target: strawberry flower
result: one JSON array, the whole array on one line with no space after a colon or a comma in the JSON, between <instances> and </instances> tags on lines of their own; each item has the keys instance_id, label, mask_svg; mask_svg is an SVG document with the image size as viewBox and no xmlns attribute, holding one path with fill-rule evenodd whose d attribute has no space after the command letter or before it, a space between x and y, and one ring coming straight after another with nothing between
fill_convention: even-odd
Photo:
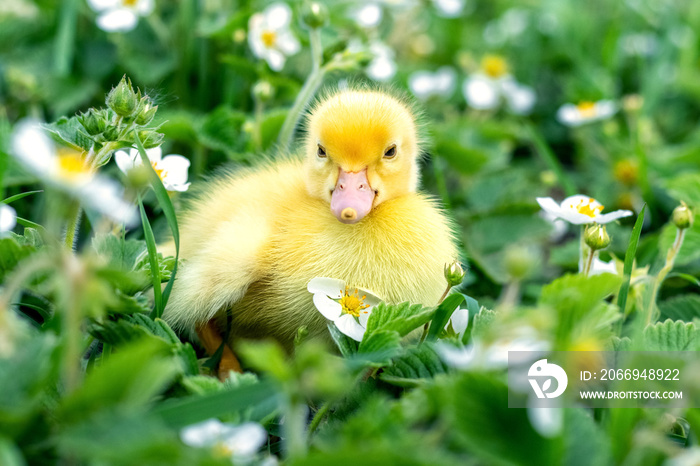
<instances>
[{"instance_id":1,"label":"strawberry flower","mask_svg":"<svg viewBox=\"0 0 700 466\"><path fill-rule=\"evenodd\" d=\"M286 61L286 57L296 54L301 48L300 44L289 28L291 22L292 12L290 7L283 3L274 3L266 8L263 12L252 15L249 21L249 32L248 37L249 45L255 56L266 60L271 69L275 71L281 71Z\"/></svg>"},{"instance_id":2,"label":"strawberry flower","mask_svg":"<svg viewBox=\"0 0 700 466\"><path fill-rule=\"evenodd\" d=\"M89 6L99 15L96 21L99 28L107 32L127 32L132 30L137 26L139 16L148 16L154 9L154 4L153 0L88 0Z\"/></svg>"},{"instance_id":3,"label":"strawberry flower","mask_svg":"<svg viewBox=\"0 0 700 466\"><path fill-rule=\"evenodd\" d=\"M593 223L604 224L626 217L633 215L633 212L626 210L619 210L604 214L601 213L604 207L596 200L590 197L582 195L576 195L564 199L561 204L557 204L552 198L537 198L537 201L544 211L557 218L560 218L570 223L578 225Z\"/></svg>"},{"instance_id":4,"label":"strawberry flower","mask_svg":"<svg viewBox=\"0 0 700 466\"><path fill-rule=\"evenodd\" d=\"M190 161L182 155L173 154L162 157L162 149L159 147L146 150L146 154L153 168L160 178L166 190L182 192L187 191L190 185L187 181L188 177L188 169L190 165ZM135 168L142 166L142 160L137 149L131 149L129 153L120 150L115 153L115 162L122 172L126 174Z\"/></svg>"},{"instance_id":5,"label":"strawberry flower","mask_svg":"<svg viewBox=\"0 0 700 466\"><path fill-rule=\"evenodd\" d=\"M251 458L267 440L267 433L261 425L253 422L249 422L236 426L223 423L216 419L210 419L181 429L180 438L184 444L194 447L208 447L213 449L222 456L229 456L235 461Z\"/></svg>"},{"instance_id":6,"label":"strawberry flower","mask_svg":"<svg viewBox=\"0 0 700 466\"><path fill-rule=\"evenodd\" d=\"M344 281L325 277L316 277L309 282L307 286L308 291L313 294L313 300L314 304L324 317L332 321L342 333L357 341L362 341L365 331L367 321L374 307L382 300L371 292L360 288L350 288Z\"/></svg>"},{"instance_id":7,"label":"strawberry flower","mask_svg":"<svg viewBox=\"0 0 700 466\"><path fill-rule=\"evenodd\" d=\"M607 100L601 100L596 102L588 101L583 101L576 104L568 103L559 108L557 115L558 122L570 127L577 127L587 123L598 121L609 118L617 112L617 106L613 101Z\"/></svg>"}]
</instances>

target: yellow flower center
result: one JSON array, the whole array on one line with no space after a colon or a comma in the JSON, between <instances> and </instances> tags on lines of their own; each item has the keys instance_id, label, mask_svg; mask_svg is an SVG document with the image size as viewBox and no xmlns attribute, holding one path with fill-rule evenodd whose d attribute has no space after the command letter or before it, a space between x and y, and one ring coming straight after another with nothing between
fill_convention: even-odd
<instances>
[{"instance_id":1,"label":"yellow flower center","mask_svg":"<svg viewBox=\"0 0 700 466\"><path fill-rule=\"evenodd\" d=\"M629 159L625 159L620 161L615 164L613 171L614 177L619 181L627 185L632 186L636 184L638 177L638 167L635 161Z\"/></svg>"},{"instance_id":2,"label":"yellow flower center","mask_svg":"<svg viewBox=\"0 0 700 466\"><path fill-rule=\"evenodd\" d=\"M138 4L139 0L122 0L122 4L127 7L134 7Z\"/></svg>"},{"instance_id":3,"label":"yellow flower center","mask_svg":"<svg viewBox=\"0 0 700 466\"><path fill-rule=\"evenodd\" d=\"M502 57L495 55L486 55L482 60L481 66L483 71L490 77L495 79L501 77L506 74L508 70L508 66L506 61Z\"/></svg>"},{"instance_id":4,"label":"yellow flower center","mask_svg":"<svg viewBox=\"0 0 700 466\"><path fill-rule=\"evenodd\" d=\"M603 210L604 206L600 205L592 207L594 202L597 202L592 198L588 198L588 201L582 200L576 205L571 204L571 208L575 209L578 213L594 218Z\"/></svg>"},{"instance_id":5,"label":"yellow flower center","mask_svg":"<svg viewBox=\"0 0 700 466\"><path fill-rule=\"evenodd\" d=\"M157 162L153 162L152 160L151 164L154 170L161 180L162 182L167 173L163 170L165 169L159 169L157 166Z\"/></svg>"},{"instance_id":6,"label":"yellow flower center","mask_svg":"<svg viewBox=\"0 0 700 466\"><path fill-rule=\"evenodd\" d=\"M582 101L576 106L578 110L582 117L590 118L596 116L595 103L591 101Z\"/></svg>"},{"instance_id":7,"label":"yellow flower center","mask_svg":"<svg viewBox=\"0 0 700 466\"><path fill-rule=\"evenodd\" d=\"M370 307L369 305L363 303L367 295L359 296L359 291L356 287L353 294L349 294L347 286L339 302L342 307L342 313L352 315L355 317L359 317L361 313L367 313L366 309Z\"/></svg>"},{"instance_id":8,"label":"yellow flower center","mask_svg":"<svg viewBox=\"0 0 700 466\"><path fill-rule=\"evenodd\" d=\"M83 176L92 174L92 170L86 163L81 153L67 148L58 149L57 157L58 173L59 177L70 180L74 180Z\"/></svg>"},{"instance_id":9,"label":"yellow flower center","mask_svg":"<svg viewBox=\"0 0 700 466\"><path fill-rule=\"evenodd\" d=\"M218 457L231 457L233 453L231 449L221 442L217 442L213 447L213 451L215 456Z\"/></svg>"},{"instance_id":10,"label":"yellow flower center","mask_svg":"<svg viewBox=\"0 0 700 466\"><path fill-rule=\"evenodd\" d=\"M268 48L270 48L274 46L276 42L277 36L276 31L264 30L261 35L261 39L264 45Z\"/></svg>"}]
</instances>

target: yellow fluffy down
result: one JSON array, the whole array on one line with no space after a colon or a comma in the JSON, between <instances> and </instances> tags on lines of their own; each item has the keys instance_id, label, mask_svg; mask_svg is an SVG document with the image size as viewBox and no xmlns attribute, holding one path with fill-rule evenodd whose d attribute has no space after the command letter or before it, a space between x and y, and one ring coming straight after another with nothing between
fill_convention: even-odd
<instances>
[{"instance_id":1,"label":"yellow fluffy down","mask_svg":"<svg viewBox=\"0 0 700 466\"><path fill-rule=\"evenodd\" d=\"M450 222L434 201L416 192L386 193L363 220L356 224L342 224L330 211L327 192L310 192L308 184L314 150L307 150L306 161L289 159L240 173L226 175L210 183L201 195L181 217L181 265L164 317L174 328L192 335L197 326L216 318L224 332L227 312L232 317L231 339L273 337L290 350L298 328L305 324L312 335L328 338L327 321L315 308L306 284L314 277L329 277L344 280L349 286L369 289L389 303L408 302L436 305L446 285L443 273L444 265L458 258ZM418 148L414 147L402 155L415 165ZM334 157L328 154L329 174L338 170ZM381 157L371 155L369 164L382 164ZM410 169L396 176L412 176ZM415 132L415 127L402 129ZM409 142L414 145L415 133Z\"/></svg>"}]
</instances>

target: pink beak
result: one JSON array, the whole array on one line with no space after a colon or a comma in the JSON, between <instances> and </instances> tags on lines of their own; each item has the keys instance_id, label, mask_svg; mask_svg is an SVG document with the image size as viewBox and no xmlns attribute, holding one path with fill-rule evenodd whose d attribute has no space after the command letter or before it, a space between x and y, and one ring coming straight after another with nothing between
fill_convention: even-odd
<instances>
[{"instance_id":1,"label":"pink beak","mask_svg":"<svg viewBox=\"0 0 700 466\"><path fill-rule=\"evenodd\" d=\"M371 210L375 194L368 181L367 176L367 168L359 172L347 172L341 169L339 175L337 183L332 193L330 207L332 212L340 222L348 224L353 224L358 222L368 214Z\"/></svg>"}]
</instances>

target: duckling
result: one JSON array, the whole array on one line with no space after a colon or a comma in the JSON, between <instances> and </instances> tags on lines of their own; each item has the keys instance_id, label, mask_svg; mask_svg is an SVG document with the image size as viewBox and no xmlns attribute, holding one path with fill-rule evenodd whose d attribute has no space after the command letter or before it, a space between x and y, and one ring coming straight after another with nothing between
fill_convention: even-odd
<instances>
[{"instance_id":1,"label":"duckling","mask_svg":"<svg viewBox=\"0 0 700 466\"><path fill-rule=\"evenodd\" d=\"M175 328L193 335L196 331L209 354L216 350L230 321L229 344L238 338L274 338L291 351L298 327L307 326L311 337L329 338L326 319L315 308L306 284L315 277L329 277L342 280L350 286L371 290L389 304L407 301L435 306L445 288L444 266L459 256L451 222L433 199L418 192L420 143L416 118L408 103L379 90L343 90L329 94L314 105L306 122L306 136L301 156L266 163L258 167L221 176L210 182L180 218L181 265L163 318ZM235 362L231 369L239 370Z\"/></svg>"}]
</instances>

